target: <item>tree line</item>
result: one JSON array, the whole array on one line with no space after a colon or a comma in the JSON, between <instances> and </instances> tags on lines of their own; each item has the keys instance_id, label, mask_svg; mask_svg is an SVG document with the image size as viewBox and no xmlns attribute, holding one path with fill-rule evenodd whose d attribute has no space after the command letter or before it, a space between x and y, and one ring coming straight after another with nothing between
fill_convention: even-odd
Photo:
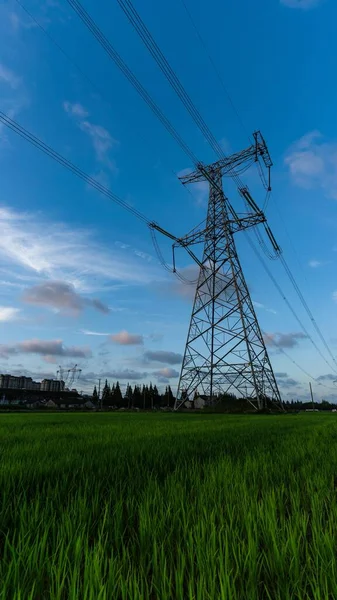
<instances>
[{"instance_id":1,"label":"tree line","mask_svg":"<svg viewBox=\"0 0 337 600\"><path fill-rule=\"evenodd\" d=\"M131 408L145 409L144 410L168 406L167 407L173 408L175 399L174 398L170 385L167 385L164 393L160 394L156 385L135 385L133 388L128 382L124 395L121 390L119 382L113 383L111 386L106 379L101 395L101 403L103 407ZM93 400L96 405L100 403L98 396L97 388L95 385L93 392Z\"/></svg>"}]
</instances>

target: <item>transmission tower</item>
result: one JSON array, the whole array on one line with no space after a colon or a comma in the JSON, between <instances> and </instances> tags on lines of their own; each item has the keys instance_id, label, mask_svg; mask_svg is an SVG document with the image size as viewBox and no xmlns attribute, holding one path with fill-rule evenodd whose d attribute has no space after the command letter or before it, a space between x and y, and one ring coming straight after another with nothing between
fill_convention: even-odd
<instances>
[{"instance_id":1,"label":"transmission tower","mask_svg":"<svg viewBox=\"0 0 337 600\"><path fill-rule=\"evenodd\" d=\"M62 382L66 383L64 375L65 374L65 370L60 364L59 369L58 371L57 369L57 376L59 380L60 381L64 381Z\"/></svg>"},{"instance_id":2,"label":"transmission tower","mask_svg":"<svg viewBox=\"0 0 337 600\"><path fill-rule=\"evenodd\" d=\"M196 171L179 179L185 184L205 181L209 181L209 198L206 225L204 229L194 231L182 238L176 238L173 247L184 247L196 261L200 268L179 382L175 406L176 410L193 400L195 393L205 396L207 405L215 405L224 393L233 393L247 399L255 408L262 409L268 406L268 402L283 408L281 398L238 255L234 239L235 233L262 223L276 253L280 250L262 212L253 199L248 189L240 183L238 189L248 212L238 214L223 192L222 177L226 174L234 178L255 161L261 161L268 170L267 193L270 192L270 168L272 164L266 144L260 132L255 132L253 144L245 150L207 166L199 164ZM203 243L203 255L200 261L191 250L192 245ZM172 238L172 236L152 223L152 227Z\"/></svg>"},{"instance_id":3,"label":"transmission tower","mask_svg":"<svg viewBox=\"0 0 337 600\"><path fill-rule=\"evenodd\" d=\"M76 365L72 368L68 370L68 373L67 384L70 390L76 378L76 380L78 380L83 369L77 368L77 364L74 364Z\"/></svg>"}]
</instances>

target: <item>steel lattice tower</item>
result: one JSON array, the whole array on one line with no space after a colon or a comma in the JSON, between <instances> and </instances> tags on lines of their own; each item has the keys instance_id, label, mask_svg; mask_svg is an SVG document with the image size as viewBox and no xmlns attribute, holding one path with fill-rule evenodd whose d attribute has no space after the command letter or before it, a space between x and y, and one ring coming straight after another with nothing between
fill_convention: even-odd
<instances>
[{"instance_id":1,"label":"steel lattice tower","mask_svg":"<svg viewBox=\"0 0 337 600\"><path fill-rule=\"evenodd\" d=\"M178 240L176 244L188 250L191 245L200 242L204 244L203 257L198 263L200 268L179 383L175 409L182 407L189 400L193 400L195 392L207 397L207 404L215 404L223 393L233 393L246 398L257 408L262 409L270 402L282 409L281 398L239 259L234 239L234 233L263 222L268 235L273 244L277 246L262 211L258 208L246 187L238 189L250 211L239 217L224 194L222 184L222 175L247 160L262 158L269 170L272 163L263 138L259 132L254 134L255 145L244 151L206 167L200 164L194 173L181 178L183 184L205 180L209 181L209 196L206 226L204 230L194 232Z\"/></svg>"}]
</instances>

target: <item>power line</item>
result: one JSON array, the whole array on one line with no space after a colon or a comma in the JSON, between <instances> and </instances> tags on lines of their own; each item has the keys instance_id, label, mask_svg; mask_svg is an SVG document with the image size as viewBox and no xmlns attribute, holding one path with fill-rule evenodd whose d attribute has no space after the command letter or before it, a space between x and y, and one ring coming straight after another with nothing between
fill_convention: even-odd
<instances>
[{"instance_id":1,"label":"power line","mask_svg":"<svg viewBox=\"0 0 337 600\"><path fill-rule=\"evenodd\" d=\"M165 262L156 239L153 224L145 215L120 198L105 186L95 179L90 176L31 133L16 122L0 110L0 122L54 160L98 191L123 208L132 214L148 226L149 226L154 247L156 251L159 260L162 265L167 271L175 273L177 277L187 283L195 283L186 279L179 273L175 271ZM171 239L177 239L173 235Z\"/></svg>"},{"instance_id":2,"label":"power line","mask_svg":"<svg viewBox=\"0 0 337 600\"><path fill-rule=\"evenodd\" d=\"M250 141L250 136L244 123L229 93L222 76L221 75L200 33L189 9L186 4L185 0L181 0L181 2L195 31L196 34L215 73L226 96L245 134Z\"/></svg>"},{"instance_id":3,"label":"power line","mask_svg":"<svg viewBox=\"0 0 337 600\"><path fill-rule=\"evenodd\" d=\"M276 346L280 352L286 356L291 362L309 378L313 380L316 383L330 390L336 391L334 392L337 393L337 388L333 388L324 384L320 382L316 379L302 367L279 345L272 337L262 330L261 330L264 336Z\"/></svg>"},{"instance_id":4,"label":"power line","mask_svg":"<svg viewBox=\"0 0 337 600\"><path fill-rule=\"evenodd\" d=\"M130 0L116 0L134 28L146 46L161 70L173 88L181 101L213 149L215 153L222 157L223 155L223 150L196 107L164 55Z\"/></svg>"},{"instance_id":5,"label":"power line","mask_svg":"<svg viewBox=\"0 0 337 600\"><path fill-rule=\"evenodd\" d=\"M301 328L304 333L324 361L329 367L331 369L336 372L334 366L333 368L326 359L308 331L301 321L293 308L291 304L283 292L280 286L263 259L260 255L252 240L250 238L246 231L246 238L251 248L276 288Z\"/></svg>"},{"instance_id":6,"label":"power line","mask_svg":"<svg viewBox=\"0 0 337 600\"><path fill-rule=\"evenodd\" d=\"M136 90L169 132L197 167L200 163L193 153L155 102L150 95L105 36L92 18L78 0L66 0L109 56L123 73ZM227 158L221 147L207 126L202 124L199 118L204 122L200 114L191 102L190 109L194 115L213 149L221 158ZM244 186L234 169L230 169L230 172L239 189L242 189ZM171 69L158 47L158 50L170 69ZM205 176L210 182L210 177ZM172 70L172 78L174 78L174 74Z\"/></svg>"},{"instance_id":7,"label":"power line","mask_svg":"<svg viewBox=\"0 0 337 600\"><path fill-rule=\"evenodd\" d=\"M117 0L136 29L158 64L173 87L181 100L216 153L223 157L226 155L196 108L148 30L129 0ZM77 0L67 0L84 23L121 70L165 127L195 164L199 163L197 158L159 108L145 89L107 39L89 15ZM334 363L337 364L295 280L283 256L281 261L296 291L318 334ZM101 184L80 171L77 167L56 153L44 144L44 152L48 154L82 178L88 178L88 183L97 189ZM138 212L118 198L118 203L134 214ZM242 186L239 176L232 169L233 178L241 188ZM102 193L114 195L106 188ZM39 141L35 137L34 145L38 146ZM57 43L53 40L64 54L68 57ZM146 221L146 217L140 217Z\"/></svg>"},{"instance_id":8,"label":"power line","mask_svg":"<svg viewBox=\"0 0 337 600\"><path fill-rule=\"evenodd\" d=\"M57 48L71 65L76 68L83 78L85 78L88 83L93 87L100 96L103 96L102 92L75 61L70 56L43 26L33 15L21 2L20 0L16 0L17 3L21 8L40 29L49 39Z\"/></svg>"},{"instance_id":9,"label":"power line","mask_svg":"<svg viewBox=\"0 0 337 600\"><path fill-rule=\"evenodd\" d=\"M198 164L198 160L195 155L189 147L183 140L177 131L158 106L147 91L108 40L87 12L77 0L67 0L70 5L78 15L82 21L91 32L109 56L123 73L136 90L181 148L189 157L194 164Z\"/></svg>"},{"instance_id":10,"label":"power line","mask_svg":"<svg viewBox=\"0 0 337 600\"><path fill-rule=\"evenodd\" d=\"M41 140L29 132L1 111L0 112L0 122L6 126L54 160L98 191L123 208L148 225L150 224L150 222L145 215L120 198L103 185L98 181L90 176L50 147Z\"/></svg>"},{"instance_id":11,"label":"power line","mask_svg":"<svg viewBox=\"0 0 337 600\"><path fill-rule=\"evenodd\" d=\"M295 290L313 325L329 355L337 367L337 363L335 358L332 353L322 333L307 303L305 300L303 295L288 265L283 256L281 256L280 259L283 266Z\"/></svg>"}]
</instances>

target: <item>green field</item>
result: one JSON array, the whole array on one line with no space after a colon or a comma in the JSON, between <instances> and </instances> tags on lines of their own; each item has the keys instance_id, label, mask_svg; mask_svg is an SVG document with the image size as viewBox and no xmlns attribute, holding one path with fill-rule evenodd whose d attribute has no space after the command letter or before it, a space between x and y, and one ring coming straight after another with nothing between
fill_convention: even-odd
<instances>
[{"instance_id":1,"label":"green field","mask_svg":"<svg viewBox=\"0 0 337 600\"><path fill-rule=\"evenodd\" d=\"M1 487L0 528L0 598L6 600L148 600L216 600L221 599L254 600L337 599L337 415L319 414L273 416L157 414L0 414Z\"/></svg>"}]
</instances>

